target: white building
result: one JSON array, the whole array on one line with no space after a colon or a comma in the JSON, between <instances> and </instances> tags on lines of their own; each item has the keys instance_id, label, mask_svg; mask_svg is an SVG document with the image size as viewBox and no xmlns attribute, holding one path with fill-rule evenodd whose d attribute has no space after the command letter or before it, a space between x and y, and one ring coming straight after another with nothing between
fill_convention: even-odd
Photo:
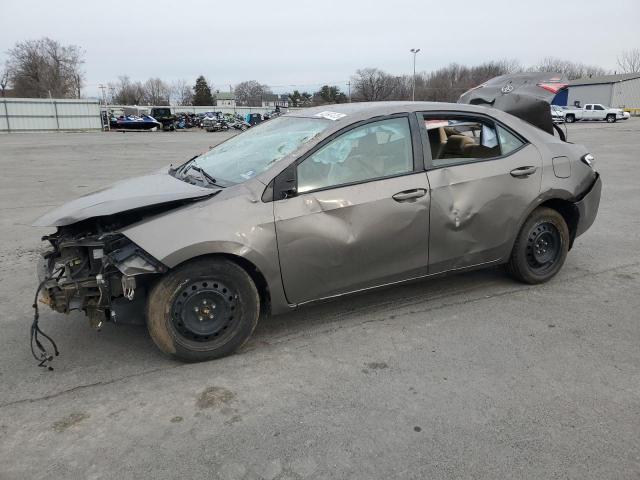
<instances>
[{"instance_id":1,"label":"white building","mask_svg":"<svg viewBox=\"0 0 640 480\"><path fill-rule=\"evenodd\" d=\"M216 102L216 106L227 107L236 107L236 99L234 93L220 92L215 93Z\"/></svg>"},{"instance_id":2,"label":"white building","mask_svg":"<svg viewBox=\"0 0 640 480\"><path fill-rule=\"evenodd\" d=\"M598 103L606 106L632 109L636 109L640 108L640 73L633 73L631 74L620 74L614 75L596 76L574 80L569 83L567 105L576 105L577 101L581 106L590 103Z\"/></svg>"}]
</instances>

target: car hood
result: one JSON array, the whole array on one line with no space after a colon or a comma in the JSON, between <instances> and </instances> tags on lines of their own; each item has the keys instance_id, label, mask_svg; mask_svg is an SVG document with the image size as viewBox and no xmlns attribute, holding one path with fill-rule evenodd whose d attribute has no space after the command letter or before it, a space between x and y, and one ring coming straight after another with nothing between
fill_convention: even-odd
<instances>
[{"instance_id":1,"label":"car hood","mask_svg":"<svg viewBox=\"0 0 640 480\"><path fill-rule=\"evenodd\" d=\"M177 201L201 198L215 195L219 190L192 185L169 175L167 168L154 173L124 180L105 188L78 198L53 210L36 220L33 226L66 226L90 218L111 215L146 207L163 204L170 204Z\"/></svg>"},{"instance_id":2,"label":"car hood","mask_svg":"<svg viewBox=\"0 0 640 480\"><path fill-rule=\"evenodd\" d=\"M459 98L458 103L462 103L478 105L488 105L518 117L553 135L553 126L549 106L558 92L567 86L567 80L562 74L542 72L528 72L526 73L508 74L492 78L481 85L466 92Z\"/></svg>"}]
</instances>

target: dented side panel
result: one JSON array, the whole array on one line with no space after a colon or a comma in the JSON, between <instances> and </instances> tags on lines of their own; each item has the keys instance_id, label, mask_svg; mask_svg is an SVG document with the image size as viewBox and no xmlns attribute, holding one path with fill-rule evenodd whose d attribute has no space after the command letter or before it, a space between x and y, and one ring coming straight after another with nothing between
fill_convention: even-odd
<instances>
[{"instance_id":1,"label":"dented side panel","mask_svg":"<svg viewBox=\"0 0 640 480\"><path fill-rule=\"evenodd\" d=\"M283 292L277 256L277 249L272 204L262 202L260 197L265 186L258 182L249 182L246 184L224 190L216 197L186 206L122 230L123 234L139 245L164 264L171 268L193 258L211 254L229 254L244 258L256 266L267 282L271 299L272 313L280 313L289 309Z\"/></svg>"},{"instance_id":2,"label":"dented side panel","mask_svg":"<svg viewBox=\"0 0 640 480\"><path fill-rule=\"evenodd\" d=\"M522 217L541 191L542 161L538 151L532 144L527 146L507 157L437 169L427 172L432 190L431 200L430 247L430 274L502 260L509 254ZM524 166L537 166L535 173L526 177L513 177L509 172Z\"/></svg>"},{"instance_id":3,"label":"dented side panel","mask_svg":"<svg viewBox=\"0 0 640 480\"><path fill-rule=\"evenodd\" d=\"M292 303L300 303L427 274L428 257L429 190L426 174L423 172L404 176L310 193L274 202L274 210L283 283L288 300ZM394 194L413 189L424 189L425 195L419 198L400 202L392 198Z\"/></svg>"}]
</instances>

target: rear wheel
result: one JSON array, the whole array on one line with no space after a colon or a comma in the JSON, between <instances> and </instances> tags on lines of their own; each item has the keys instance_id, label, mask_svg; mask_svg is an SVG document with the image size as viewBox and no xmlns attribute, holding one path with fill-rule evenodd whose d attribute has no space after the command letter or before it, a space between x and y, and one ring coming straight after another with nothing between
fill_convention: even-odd
<instances>
[{"instance_id":1,"label":"rear wheel","mask_svg":"<svg viewBox=\"0 0 640 480\"><path fill-rule=\"evenodd\" d=\"M542 283L548 281L560 270L567 256L569 241L569 230L563 217L555 210L544 207L540 207L533 211L523 226L516 239L507 268L508 272L516 279L525 283L533 284Z\"/></svg>"},{"instance_id":2,"label":"rear wheel","mask_svg":"<svg viewBox=\"0 0 640 480\"><path fill-rule=\"evenodd\" d=\"M575 116L571 114L569 114L565 116L565 122L568 123L574 123L575 121Z\"/></svg>"},{"instance_id":3,"label":"rear wheel","mask_svg":"<svg viewBox=\"0 0 640 480\"><path fill-rule=\"evenodd\" d=\"M615 123L616 121L616 116L613 114L608 114L606 118L606 121L609 123Z\"/></svg>"},{"instance_id":4,"label":"rear wheel","mask_svg":"<svg viewBox=\"0 0 640 480\"><path fill-rule=\"evenodd\" d=\"M166 274L154 287L149 296L147 306L147 323L150 334L154 342L162 351L175 358L189 362L209 360L229 355L245 343L255 328L259 317L260 303L258 292L252 280L243 268L231 261L224 259L203 258L189 262Z\"/></svg>"}]
</instances>

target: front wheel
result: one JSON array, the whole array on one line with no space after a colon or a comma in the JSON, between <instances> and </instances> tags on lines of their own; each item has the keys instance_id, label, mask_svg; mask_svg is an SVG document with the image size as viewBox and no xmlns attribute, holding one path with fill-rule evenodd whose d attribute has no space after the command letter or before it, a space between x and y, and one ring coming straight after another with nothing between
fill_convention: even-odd
<instances>
[{"instance_id":1,"label":"front wheel","mask_svg":"<svg viewBox=\"0 0 640 480\"><path fill-rule=\"evenodd\" d=\"M573 115L566 115L565 118L565 122L568 123L574 123L575 121L575 116Z\"/></svg>"},{"instance_id":2,"label":"front wheel","mask_svg":"<svg viewBox=\"0 0 640 480\"><path fill-rule=\"evenodd\" d=\"M243 268L230 260L222 259L203 258L191 261L167 273L151 290L147 305L147 326L154 343L165 353L180 360L191 362L204 361L229 355L243 345L255 329L259 317L260 301L258 292L251 278Z\"/></svg>"},{"instance_id":3,"label":"front wheel","mask_svg":"<svg viewBox=\"0 0 640 480\"><path fill-rule=\"evenodd\" d=\"M507 271L516 279L525 283L534 284L546 282L556 275L561 268L567 256L569 243L569 230L563 217L555 210L544 207L540 207L533 211L526 221L518 235L507 266Z\"/></svg>"},{"instance_id":4,"label":"front wheel","mask_svg":"<svg viewBox=\"0 0 640 480\"><path fill-rule=\"evenodd\" d=\"M608 114L606 118L607 123L615 123L616 121L616 116L613 114Z\"/></svg>"}]
</instances>

